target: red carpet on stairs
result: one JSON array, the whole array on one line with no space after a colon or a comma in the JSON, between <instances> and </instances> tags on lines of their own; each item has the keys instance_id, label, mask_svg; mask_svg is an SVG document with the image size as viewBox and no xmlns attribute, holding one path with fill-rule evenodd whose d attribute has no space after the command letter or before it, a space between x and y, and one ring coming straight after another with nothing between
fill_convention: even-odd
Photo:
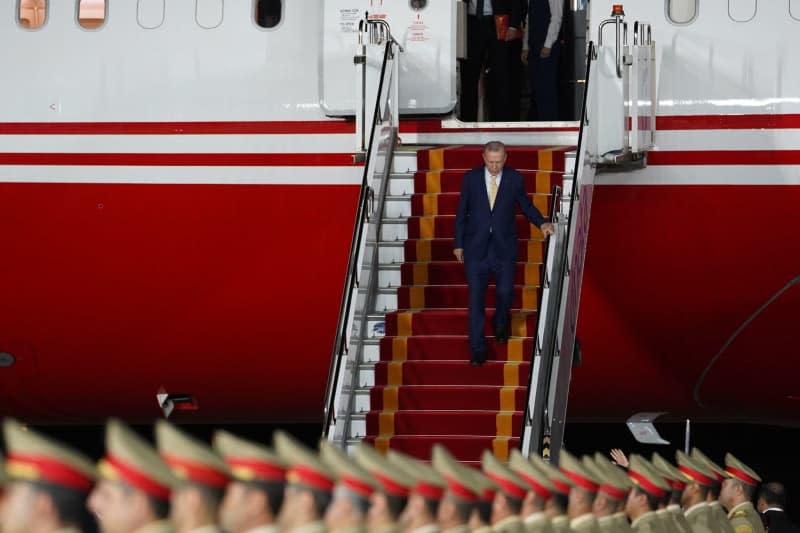
<instances>
[{"instance_id":1,"label":"red carpet on stairs","mask_svg":"<svg viewBox=\"0 0 800 533\"><path fill-rule=\"evenodd\" d=\"M456 262L452 254L455 216L464 171L481 165L482 146L456 146L419 151L408 225L408 239L404 244L405 262L401 267L401 285L398 289L398 310L386 315L385 334L380 343L380 360L375 366L375 385L370 392L370 411L366 417L367 440L382 450L393 448L429 461L432 446L440 441L464 464L477 465L484 450L491 449L500 460L508 460L509 449L519 445L540 293L543 244L541 233L520 214L517 218L519 244L512 311L511 338L507 344L497 344L492 337L490 322L495 291L491 281L487 296L487 338L489 361L482 367L471 367L467 335L467 289L463 264ZM530 199L548 217L552 186L560 184L564 168L564 154L572 147L509 147L507 165L522 172Z\"/></svg>"}]
</instances>

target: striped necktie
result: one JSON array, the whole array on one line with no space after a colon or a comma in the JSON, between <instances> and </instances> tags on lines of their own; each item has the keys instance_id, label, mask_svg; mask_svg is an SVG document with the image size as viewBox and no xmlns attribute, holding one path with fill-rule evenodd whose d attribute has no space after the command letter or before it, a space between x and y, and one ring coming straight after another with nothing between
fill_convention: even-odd
<instances>
[{"instance_id":1,"label":"striped necktie","mask_svg":"<svg viewBox=\"0 0 800 533\"><path fill-rule=\"evenodd\" d=\"M490 208L493 209L495 202L498 190L497 177L495 174L490 176L491 181L490 183L489 198Z\"/></svg>"}]
</instances>

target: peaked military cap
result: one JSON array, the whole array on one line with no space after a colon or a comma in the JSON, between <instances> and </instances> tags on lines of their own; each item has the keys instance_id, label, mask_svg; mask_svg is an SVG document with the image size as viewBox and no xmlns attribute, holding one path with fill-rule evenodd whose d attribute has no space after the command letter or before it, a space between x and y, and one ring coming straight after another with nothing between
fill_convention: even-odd
<instances>
[{"instance_id":1,"label":"peaked military cap","mask_svg":"<svg viewBox=\"0 0 800 533\"><path fill-rule=\"evenodd\" d=\"M172 473L167 465L151 445L121 421L112 418L108 422L106 428L106 455L100 462L98 468L101 478L113 481L119 481L144 492L149 495L162 500L169 500L171 489L180 482Z\"/></svg>"},{"instance_id":2,"label":"peaked military cap","mask_svg":"<svg viewBox=\"0 0 800 533\"><path fill-rule=\"evenodd\" d=\"M750 485L756 486L761 480L761 479L757 473L749 467L743 463L730 453L727 453L725 457L726 471L731 477Z\"/></svg>"},{"instance_id":3,"label":"peaked military cap","mask_svg":"<svg viewBox=\"0 0 800 533\"><path fill-rule=\"evenodd\" d=\"M446 482L432 467L405 454L390 449L387 455L388 461L401 469L414 478L415 482L412 491L422 496L427 499L436 500L441 500L445 492Z\"/></svg>"},{"instance_id":4,"label":"peaked military cap","mask_svg":"<svg viewBox=\"0 0 800 533\"><path fill-rule=\"evenodd\" d=\"M532 454L529 459L533 465L544 473L550 481L556 493L566 496L568 495L574 483L557 468L551 464L547 462L541 457L536 454Z\"/></svg>"},{"instance_id":5,"label":"peaked military cap","mask_svg":"<svg viewBox=\"0 0 800 533\"><path fill-rule=\"evenodd\" d=\"M548 500L552 495L554 489L552 484L545 473L536 467L527 459L522 454L519 450L515 448L511 452L509 464L510 468L521 478L528 484L530 490L534 492L538 497L544 500Z\"/></svg>"},{"instance_id":6,"label":"peaked military cap","mask_svg":"<svg viewBox=\"0 0 800 533\"><path fill-rule=\"evenodd\" d=\"M516 499L523 500L528 492L527 484L522 479L509 468L499 461L490 450L485 450L482 456L481 461L483 472L493 481L497 484L498 488L507 495Z\"/></svg>"},{"instance_id":7,"label":"peaked military cap","mask_svg":"<svg viewBox=\"0 0 800 533\"><path fill-rule=\"evenodd\" d=\"M565 450L561 450L559 456L560 470L573 482L575 486L596 494L599 488L600 482L583 464L580 460Z\"/></svg>"},{"instance_id":8,"label":"peaked military cap","mask_svg":"<svg viewBox=\"0 0 800 533\"><path fill-rule=\"evenodd\" d=\"M703 462L695 460L680 450L676 450L676 459L678 463L678 469L687 481L694 482L704 486L709 487L717 483L716 478L712 470Z\"/></svg>"},{"instance_id":9,"label":"peaked military cap","mask_svg":"<svg viewBox=\"0 0 800 533\"><path fill-rule=\"evenodd\" d=\"M178 479L190 483L220 489L226 487L230 479L228 467L220 456L208 445L182 431L166 420L160 419L155 424L156 445L161 456Z\"/></svg>"},{"instance_id":10,"label":"peaked military cap","mask_svg":"<svg viewBox=\"0 0 800 533\"><path fill-rule=\"evenodd\" d=\"M667 483L673 491L682 490L686 488L686 482L680 471L673 465L658 453L654 452L651 458L651 462L662 475Z\"/></svg>"},{"instance_id":11,"label":"peaked military cap","mask_svg":"<svg viewBox=\"0 0 800 533\"><path fill-rule=\"evenodd\" d=\"M403 470L391 463L373 447L366 442L362 441L356 448L354 454L354 458L358 464L368 472L380 484L380 490L386 494L402 497L407 497L411 489L415 484L414 479Z\"/></svg>"},{"instance_id":12,"label":"peaked military cap","mask_svg":"<svg viewBox=\"0 0 800 533\"><path fill-rule=\"evenodd\" d=\"M279 430L274 433L274 445L279 456L288 466L286 478L288 483L302 485L314 489L331 492L335 484L335 473L319 459L315 453L286 433Z\"/></svg>"},{"instance_id":13,"label":"peaked military cap","mask_svg":"<svg viewBox=\"0 0 800 533\"><path fill-rule=\"evenodd\" d=\"M377 487L370 474L353 461L341 450L335 447L326 440L320 441L320 453L322 461L331 468L337 477L339 483L360 496L367 498L375 491Z\"/></svg>"},{"instance_id":14,"label":"peaked military cap","mask_svg":"<svg viewBox=\"0 0 800 533\"><path fill-rule=\"evenodd\" d=\"M596 457L593 459L585 455L583 459L584 466L590 471L593 472L600 482L598 493L603 493L616 500L621 500L625 498L631 486L631 482L623 472L609 461L604 462Z\"/></svg>"},{"instance_id":15,"label":"peaked military cap","mask_svg":"<svg viewBox=\"0 0 800 533\"><path fill-rule=\"evenodd\" d=\"M469 468L468 470L480 502L492 502L494 499L498 489L497 484L488 477L480 470L472 468Z\"/></svg>"},{"instance_id":16,"label":"peaked military cap","mask_svg":"<svg viewBox=\"0 0 800 533\"><path fill-rule=\"evenodd\" d=\"M36 481L44 482L88 493L94 484L96 472L93 462L82 454L11 419L6 419L3 424L3 430L7 452L6 464L3 473L0 473L0 485L6 476L9 480Z\"/></svg>"},{"instance_id":17,"label":"peaked military cap","mask_svg":"<svg viewBox=\"0 0 800 533\"><path fill-rule=\"evenodd\" d=\"M255 481L278 482L284 482L286 475L286 465L274 452L265 446L243 439L223 430L219 430L214 433L213 444L215 449L221 454L228 466L232 477L237 480L245 482Z\"/></svg>"},{"instance_id":18,"label":"peaked military cap","mask_svg":"<svg viewBox=\"0 0 800 533\"><path fill-rule=\"evenodd\" d=\"M691 458L708 466L714 475L715 483L720 483L729 477L723 468L713 461L697 448L696 447L691 450Z\"/></svg>"},{"instance_id":19,"label":"peaked military cap","mask_svg":"<svg viewBox=\"0 0 800 533\"><path fill-rule=\"evenodd\" d=\"M446 449L442 444L436 444L433 449L432 454L432 465L437 472L443 477L447 484L448 490L452 495L467 502L475 502L479 500L479 493L473 488L474 482L470 477L465 467L458 463Z\"/></svg>"},{"instance_id":20,"label":"peaked military cap","mask_svg":"<svg viewBox=\"0 0 800 533\"><path fill-rule=\"evenodd\" d=\"M662 498L667 494L670 489L659 472L646 459L639 455L635 454L630 457L628 472L628 476L634 484L656 498Z\"/></svg>"}]
</instances>

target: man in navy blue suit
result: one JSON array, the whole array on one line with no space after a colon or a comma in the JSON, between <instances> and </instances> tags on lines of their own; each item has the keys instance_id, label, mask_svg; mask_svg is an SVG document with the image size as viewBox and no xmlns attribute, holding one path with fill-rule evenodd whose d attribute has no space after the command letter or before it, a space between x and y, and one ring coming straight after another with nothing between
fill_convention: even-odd
<instances>
[{"instance_id":1,"label":"man in navy blue suit","mask_svg":"<svg viewBox=\"0 0 800 533\"><path fill-rule=\"evenodd\" d=\"M547 236L555 233L552 224L546 222L539 210L531 203L525 190L523 176L512 168L504 168L507 154L502 142L493 141L486 144L483 153L484 166L473 169L465 173L456 217L454 254L457 260L464 262L469 290L469 340L472 365L481 365L486 361L487 351L483 333L485 320L485 297L490 271L496 275L496 306L492 322L496 343L508 342L510 327L510 313L517 254L516 207Z\"/></svg>"}]
</instances>

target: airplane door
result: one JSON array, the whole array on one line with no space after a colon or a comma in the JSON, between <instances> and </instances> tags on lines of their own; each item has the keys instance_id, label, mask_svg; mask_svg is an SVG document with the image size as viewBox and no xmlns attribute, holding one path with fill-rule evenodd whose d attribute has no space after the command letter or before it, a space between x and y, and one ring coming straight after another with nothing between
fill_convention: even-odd
<instances>
[{"instance_id":1,"label":"airplane door","mask_svg":"<svg viewBox=\"0 0 800 533\"><path fill-rule=\"evenodd\" d=\"M456 0L325 0L324 4L322 60L322 106L326 114L332 116L354 115L357 95L356 70L353 59L357 52L358 24L367 12L371 18L382 18L389 23L393 36L405 49L400 55L399 76L400 111L404 114L443 114L452 111L456 104ZM368 62L371 68L379 69L381 65Z\"/></svg>"}]
</instances>

